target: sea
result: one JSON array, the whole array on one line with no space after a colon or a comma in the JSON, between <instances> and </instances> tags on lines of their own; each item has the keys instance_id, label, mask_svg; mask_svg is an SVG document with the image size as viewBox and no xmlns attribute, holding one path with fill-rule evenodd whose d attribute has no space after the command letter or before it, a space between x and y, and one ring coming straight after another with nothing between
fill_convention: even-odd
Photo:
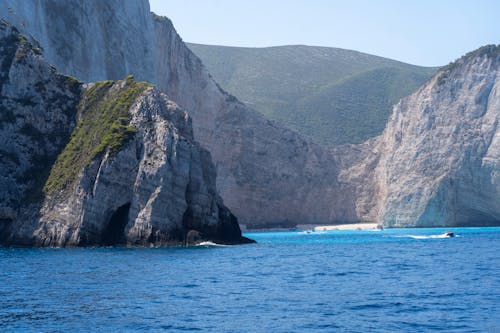
<instances>
[{"instance_id":1,"label":"sea","mask_svg":"<svg viewBox=\"0 0 500 333\"><path fill-rule=\"evenodd\" d=\"M194 247L162 248L104 248L40 249L0 248L0 332L7 332L347 332L500 332L500 228L452 228L456 237L446 237L442 234L449 229L391 229L380 231L330 231L322 232L302 231L246 233L247 237L255 239L258 243L238 246L219 246L210 242Z\"/></svg>"}]
</instances>

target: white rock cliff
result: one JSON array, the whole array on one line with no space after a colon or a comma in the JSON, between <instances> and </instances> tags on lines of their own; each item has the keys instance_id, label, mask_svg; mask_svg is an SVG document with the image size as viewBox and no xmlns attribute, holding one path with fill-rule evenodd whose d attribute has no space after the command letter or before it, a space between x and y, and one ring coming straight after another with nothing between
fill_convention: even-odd
<instances>
[{"instance_id":1,"label":"white rock cliff","mask_svg":"<svg viewBox=\"0 0 500 333\"><path fill-rule=\"evenodd\" d=\"M446 67L415 93L399 102L394 108L392 116L378 144L381 159L377 169L380 220L387 226L446 226L469 225L498 225L500 221L500 97L500 46L485 46L463 57L456 62Z\"/></svg>"}]
</instances>

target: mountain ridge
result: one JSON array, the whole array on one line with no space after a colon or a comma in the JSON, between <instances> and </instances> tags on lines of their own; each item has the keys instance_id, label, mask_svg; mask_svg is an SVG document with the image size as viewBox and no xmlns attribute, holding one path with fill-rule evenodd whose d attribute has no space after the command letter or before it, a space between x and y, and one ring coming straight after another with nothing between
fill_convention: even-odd
<instances>
[{"instance_id":1,"label":"mountain ridge","mask_svg":"<svg viewBox=\"0 0 500 333\"><path fill-rule=\"evenodd\" d=\"M196 46L204 46L220 48L244 49L257 50L262 49L285 48L311 48L320 49L345 51L366 56L377 58L388 61L399 63L405 66L413 66L423 68L435 68L437 69L445 66L427 66L416 64L404 62L404 61L380 55L373 54L363 51L333 46L318 45L304 44L288 44L265 46L237 46L233 45L211 44L207 44L195 42L183 41L189 46L191 45ZM161 16L153 12L154 15Z\"/></svg>"},{"instance_id":2,"label":"mountain ridge","mask_svg":"<svg viewBox=\"0 0 500 333\"><path fill-rule=\"evenodd\" d=\"M360 143L374 136L381 134L388 118L393 104L403 97L409 94L431 77L437 69L417 66L357 51L338 48L314 46L291 45L259 48L244 48L225 46L216 46L188 43L188 45L202 60L221 87L268 117L320 144L328 146L347 143Z\"/></svg>"}]
</instances>

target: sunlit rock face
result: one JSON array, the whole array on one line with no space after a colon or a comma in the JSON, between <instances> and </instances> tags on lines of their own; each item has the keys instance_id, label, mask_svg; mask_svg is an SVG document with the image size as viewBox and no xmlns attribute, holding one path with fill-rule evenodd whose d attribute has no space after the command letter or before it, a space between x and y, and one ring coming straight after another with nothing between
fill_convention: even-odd
<instances>
[{"instance_id":1,"label":"sunlit rock face","mask_svg":"<svg viewBox=\"0 0 500 333\"><path fill-rule=\"evenodd\" d=\"M44 55L50 64L55 65L60 72L72 75L85 82L98 81L107 79L118 80L123 78L130 74L136 74L136 79L145 80L152 77L155 72L152 61L153 57L151 46L153 42L152 23L149 17L149 4L147 0L136 0L130 1L112 0L108 1L92 0L81 1L75 0L38 0L0 0L0 17L16 26L21 32L34 37L44 49Z\"/></svg>"},{"instance_id":2,"label":"sunlit rock face","mask_svg":"<svg viewBox=\"0 0 500 333\"><path fill-rule=\"evenodd\" d=\"M499 126L500 114L500 80L499 76L500 46L486 46L467 55L442 70L431 80L412 95L404 99L395 106L392 116L379 142L380 162L378 166L380 219L386 226L445 226L468 225L498 225L500 221L500 134Z\"/></svg>"}]
</instances>

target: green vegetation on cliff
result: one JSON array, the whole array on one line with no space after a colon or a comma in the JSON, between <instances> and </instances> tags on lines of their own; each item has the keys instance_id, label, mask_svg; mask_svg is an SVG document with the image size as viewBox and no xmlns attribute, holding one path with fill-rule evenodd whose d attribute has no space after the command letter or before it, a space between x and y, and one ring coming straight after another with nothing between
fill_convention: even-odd
<instances>
[{"instance_id":1,"label":"green vegetation on cliff","mask_svg":"<svg viewBox=\"0 0 500 333\"><path fill-rule=\"evenodd\" d=\"M44 192L49 195L55 194L67 188L76 181L79 174L94 159L100 154L107 152L116 153L137 131L129 125L131 119L130 108L138 97L151 85L145 82L136 82L131 75L124 80L120 81L105 81L96 83L84 91L78 107L78 122L72 134L69 142L57 159L51 170L50 175L44 187Z\"/></svg>"},{"instance_id":2,"label":"green vegetation on cliff","mask_svg":"<svg viewBox=\"0 0 500 333\"><path fill-rule=\"evenodd\" d=\"M264 48L246 48L188 44L189 48L201 59L215 79L223 88L243 102L270 118L324 145L351 143L359 143L382 132L392 110L392 105L403 97L412 93L435 73L437 69L411 65L389 59L344 49L296 45Z\"/></svg>"},{"instance_id":3,"label":"green vegetation on cliff","mask_svg":"<svg viewBox=\"0 0 500 333\"><path fill-rule=\"evenodd\" d=\"M452 71L459 66L474 58L477 58L485 56L491 58L495 57L500 56L500 45L490 44L481 47L464 55L460 58L456 60L441 68L437 83L440 85L444 84L449 77Z\"/></svg>"}]
</instances>

